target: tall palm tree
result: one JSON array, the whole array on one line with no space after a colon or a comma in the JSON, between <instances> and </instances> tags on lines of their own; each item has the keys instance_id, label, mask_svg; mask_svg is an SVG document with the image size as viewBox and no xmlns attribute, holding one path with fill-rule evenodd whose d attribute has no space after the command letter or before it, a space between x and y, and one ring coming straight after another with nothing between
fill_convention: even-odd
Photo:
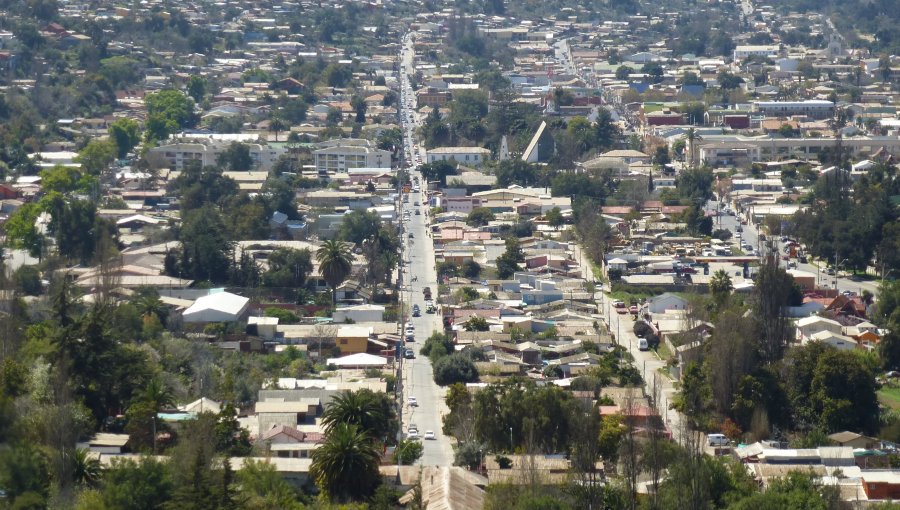
<instances>
[{"instance_id":1,"label":"tall palm tree","mask_svg":"<svg viewBox=\"0 0 900 510\"><path fill-rule=\"evenodd\" d=\"M71 463L73 480L74 484L78 486L94 487L98 484L102 475L102 466L98 457L92 456L88 449L77 448L68 451L66 455Z\"/></svg>"},{"instance_id":2,"label":"tall palm tree","mask_svg":"<svg viewBox=\"0 0 900 510\"><path fill-rule=\"evenodd\" d=\"M327 432L342 424L350 424L358 427L360 431L364 432L374 439L385 438L390 432L390 424L392 417L388 409L383 406L380 398L373 392L363 389L363 390L343 392L334 397L327 407L322 417L322 422Z\"/></svg>"},{"instance_id":3,"label":"tall palm tree","mask_svg":"<svg viewBox=\"0 0 900 510\"><path fill-rule=\"evenodd\" d=\"M316 484L328 499L334 501L360 500L370 496L376 487L379 475L378 471L379 451L369 436L354 425L342 423L331 428L328 432L325 440L312 454L311 459L310 474Z\"/></svg>"},{"instance_id":4,"label":"tall palm tree","mask_svg":"<svg viewBox=\"0 0 900 510\"><path fill-rule=\"evenodd\" d=\"M157 378L153 378L147 384L139 399L148 404L153 410L152 424L153 444L153 452L156 453L157 419L157 413L165 407L174 405L174 397L171 388Z\"/></svg>"},{"instance_id":5,"label":"tall palm tree","mask_svg":"<svg viewBox=\"0 0 900 510\"><path fill-rule=\"evenodd\" d=\"M702 137L696 133L695 129L693 127L688 129L686 136L688 144L689 156L689 166L693 168L695 164L696 152L696 143L702 139Z\"/></svg>"},{"instance_id":6,"label":"tall palm tree","mask_svg":"<svg viewBox=\"0 0 900 510\"><path fill-rule=\"evenodd\" d=\"M319 270L326 282L332 289L332 303L335 304L336 300L336 287L342 283L351 272L353 256L348 245L346 243L336 240L327 240L323 244L317 251L316 255L319 266Z\"/></svg>"}]
</instances>

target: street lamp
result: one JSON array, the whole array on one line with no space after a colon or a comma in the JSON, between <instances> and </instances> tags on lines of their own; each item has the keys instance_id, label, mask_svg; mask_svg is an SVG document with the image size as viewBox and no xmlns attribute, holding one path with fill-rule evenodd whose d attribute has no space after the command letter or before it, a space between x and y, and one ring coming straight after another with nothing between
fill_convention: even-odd
<instances>
[{"instance_id":1,"label":"street lamp","mask_svg":"<svg viewBox=\"0 0 900 510\"><path fill-rule=\"evenodd\" d=\"M510 442L511 452L514 451L513 436L513 428L511 427L509 427L510 437Z\"/></svg>"}]
</instances>

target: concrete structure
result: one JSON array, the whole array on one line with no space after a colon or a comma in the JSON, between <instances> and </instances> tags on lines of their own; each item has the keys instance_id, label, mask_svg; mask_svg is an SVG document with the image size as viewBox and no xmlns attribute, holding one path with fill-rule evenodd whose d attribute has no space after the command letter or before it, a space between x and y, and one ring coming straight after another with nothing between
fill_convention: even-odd
<instances>
[{"instance_id":1,"label":"concrete structure","mask_svg":"<svg viewBox=\"0 0 900 510\"><path fill-rule=\"evenodd\" d=\"M824 119L832 117L834 112L834 103L826 100L808 100L804 101L764 101L754 102L754 110L763 113L767 116L772 117L806 116L815 119Z\"/></svg>"},{"instance_id":2,"label":"concrete structure","mask_svg":"<svg viewBox=\"0 0 900 510\"><path fill-rule=\"evenodd\" d=\"M491 152L487 149L476 147L438 147L433 149L427 150L427 155L426 159L427 163L432 163L436 161L449 161L454 160L459 163L468 166L479 167L484 162L490 158Z\"/></svg>"},{"instance_id":3,"label":"concrete structure","mask_svg":"<svg viewBox=\"0 0 900 510\"><path fill-rule=\"evenodd\" d=\"M380 305L368 304L359 305L339 308L334 311L332 320L336 323L344 323L350 321L357 323L366 322L381 322L385 311L385 307Z\"/></svg>"},{"instance_id":4,"label":"concrete structure","mask_svg":"<svg viewBox=\"0 0 900 510\"><path fill-rule=\"evenodd\" d=\"M796 339L804 343L811 341L815 334L825 331L838 335L842 334L842 327L839 322L819 316L812 316L801 319L796 322Z\"/></svg>"},{"instance_id":5,"label":"concrete structure","mask_svg":"<svg viewBox=\"0 0 900 510\"><path fill-rule=\"evenodd\" d=\"M733 55L734 61L742 60L752 56L757 56L767 58L776 57L780 51L780 45L740 45L735 48Z\"/></svg>"},{"instance_id":6,"label":"concrete structure","mask_svg":"<svg viewBox=\"0 0 900 510\"><path fill-rule=\"evenodd\" d=\"M703 140L698 143L698 160L707 162L712 165L748 165L755 162L794 158L804 160L816 160L823 151L832 149L837 146L837 139L833 137L811 138L797 138L751 137L736 135L705 135ZM900 137L884 136L886 137L859 137L843 138L839 141L843 151L853 158L866 157L882 150L887 154L900 155Z\"/></svg>"},{"instance_id":7,"label":"concrete structure","mask_svg":"<svg viewBox=\"0 0 900 510\"><path fill-rule=\"evenodd\" d=\"M201 166L208 166L217 165L217 159L228 147L233 142L212 139L214 140L177 141L149 149L147 159L151 166L155 168L168 168L180 171L184 169L185 164L192 161L199 161ZM287 152L284 148L272 147L264 144L242 142L248 146L250 155L255 169L268 172L279 157Z\"/></svg>"},{"instance_id":8,"label":"concrete structure","mask_svg":"<svg viewBox=\"0 0 900 510\"><path fill-rule=\"evenodd\" d=\"M373 146L363 145L337 145L339 146L326 147L313 151L315 162L316 170L320 172L343 172L349 169L358 168L391 168L391 152Z\"/></svg>"}]
</instances>

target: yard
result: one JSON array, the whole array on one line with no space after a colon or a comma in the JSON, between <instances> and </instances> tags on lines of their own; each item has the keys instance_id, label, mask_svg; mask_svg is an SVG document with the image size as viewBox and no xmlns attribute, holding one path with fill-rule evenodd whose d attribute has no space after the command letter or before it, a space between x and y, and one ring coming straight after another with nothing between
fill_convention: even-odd
<instances>
[{"instance_id":1,"label":"yard","mask_svg":"<svg viewBox=\"0 0 900 510\"><path fill-rule=\"evenodd\" d=\"M900 386L892 385L885 385L882 389L878 391L878 398L881 403L895 410L900 410Z\"/></svg>"}]
</instances>

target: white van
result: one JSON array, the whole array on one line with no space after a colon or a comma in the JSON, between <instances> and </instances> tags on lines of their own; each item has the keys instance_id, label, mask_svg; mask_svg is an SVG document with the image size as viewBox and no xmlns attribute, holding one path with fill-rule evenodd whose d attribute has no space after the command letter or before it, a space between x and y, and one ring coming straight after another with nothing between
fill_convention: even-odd
<instances>
[{"instance_id":1,"label":"white van","mask_svg":"<svg viewBox=\"0 0 900 510\"><path fill-rule=\"evenodd\" d=\"M729 440L724 434L718 433L708 434L708 446L725 446L729 444Z\"/></svg>"},{"instance_id":2,"label":"white van","mask_svg":"<svg viewBox=\"0 0 900 510\"><path fill-rule=\"evenodd\" d=\"M642 337L643 338L638 338L638 347L640 351L645 351L649 350L649 345L647 339Z\"/></svg>"}]
</instances>

